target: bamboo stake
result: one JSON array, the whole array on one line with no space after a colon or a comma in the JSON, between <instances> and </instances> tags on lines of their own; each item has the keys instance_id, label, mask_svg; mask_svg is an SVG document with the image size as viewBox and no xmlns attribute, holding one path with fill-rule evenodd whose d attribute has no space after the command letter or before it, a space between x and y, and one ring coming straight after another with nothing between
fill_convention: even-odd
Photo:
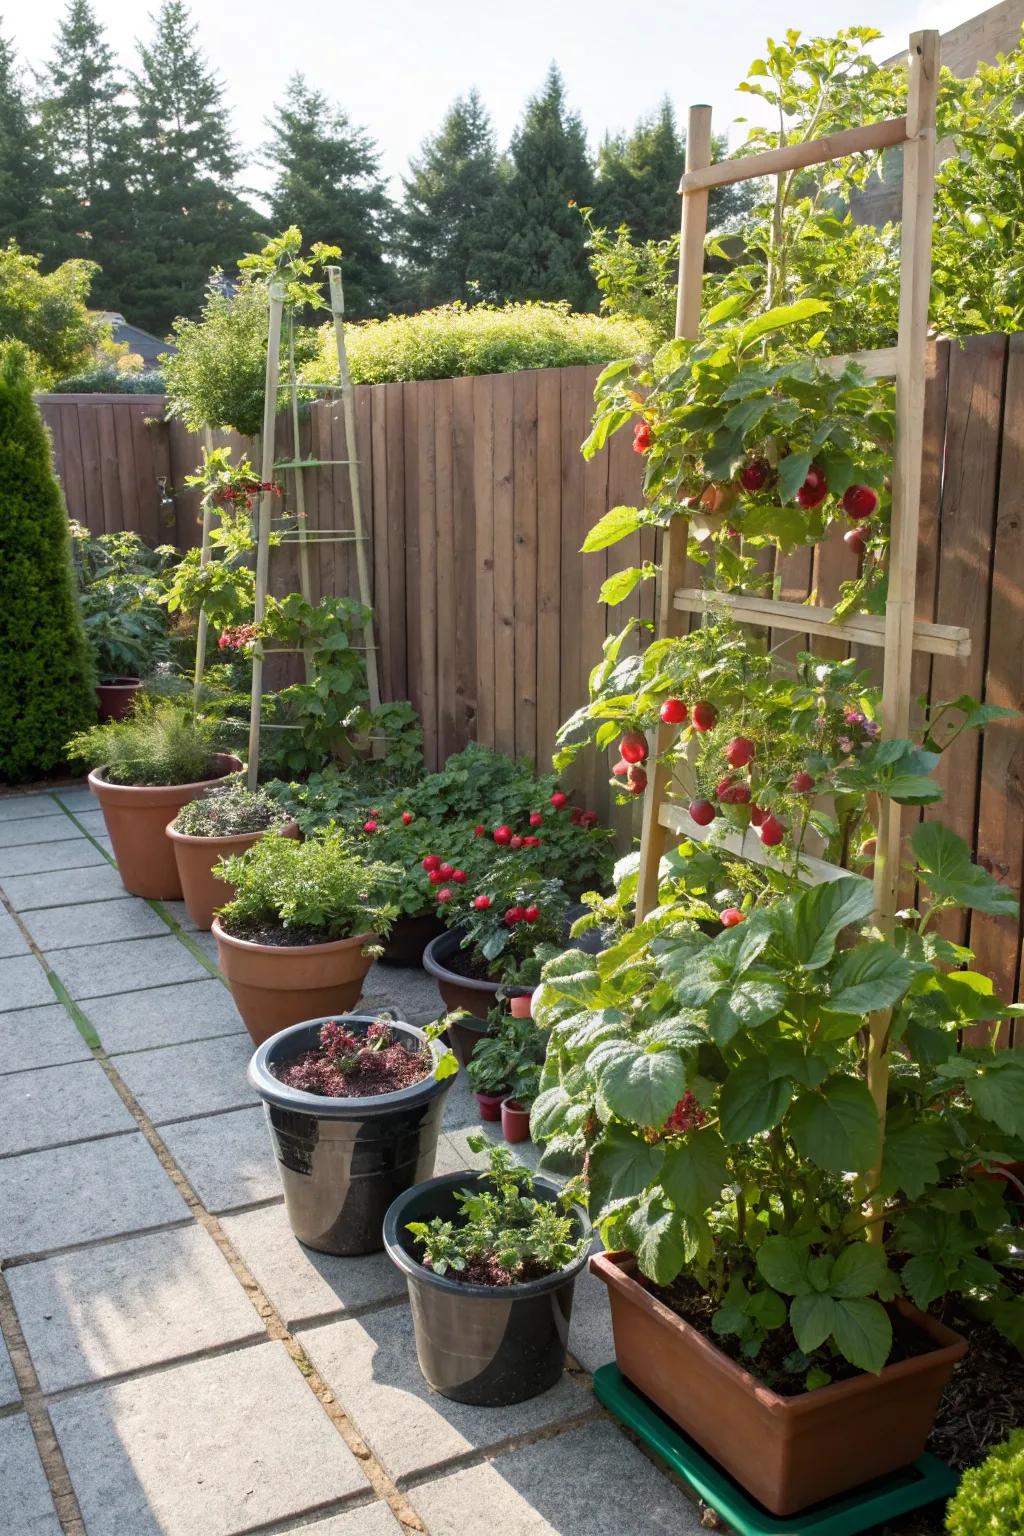
<instances>
[{"instance_id":1,"label":"bamboo stake","mask_svg":"<svg viewBox=\"0 0 1024 1536\"><path fill-rule=\"evenodd\" d=\"M893 495L882 700L883 725L888 739L909 735L925 398L925 375L934 193L936 103L939 77L939 33L931 30L911 34L908 75L907 143L904 154L899 321L896 380L896 431L893 474ZM879 819L874 886L877 921L883 932L892 932L898 907L902 835L902 807L891 800L883 800ZM889 1074L889 1012L870 1017L867 1078L884 1134ZM877 1203L869 1210L874 1219L868 1231L873 1241L882 1242L881 1208ZM868 1175L865 1188L877 1188L878 1167Z\"/></svg>"},{"instance_id":2,"label":"bamboo stake","mask_svg":"<svg viewBox=\"0 0 1024 1536\"><path fill-rule=\"evenodd\" d=\"M262 444L261 480L269 484L273 478L276 416L280 367L280 349L285 287L279 278L269 284L269 323ZM269 545L273 492L263 491L260 496L256 516L257 549L255 581L255 623L260 624L265 616L269 570ZM258 783L263 662L263 641L258 638L253 648L251 708L248 747L248 787L254 790Z\"/></svg>"},{"instance_id":3,"label":"bamboo stake","mask_svg":"<svg viewBox=\"0 0 1024 1536\"><path fill-rule=\"evenodd\" d=\"M654 734L653 769L644 799L639 870L635 906L638 923L658 904L658 870L667 837L658 815L671 779L671 768L659 759L670 746L674 735L673 727L659 725ZM708 193L704 189L683 194L682 202L677 307L675 333L678 338L696 338L699 332L704 262L704 243L707 231ZM681 585L685 571L689 521L678 514L672 518L663 536L659 592L658 637L682 634L684 622L675 606L675 593ZM686 173L702 170L712 162L711 106L697 105L690 108L687 128Z\"/></svg>"},{"instance_id":4,"label":"bamboo stake","mask_svg":"<svg viewBox=\"0 0 1024 1536\"><path fill-rule=\"evenodd\" d=\"M204 605L199 612L197 630L193 698L193 714L198 713L205 663L208 629L208 618ZM200 561L200 566L203 570L209 564L210 550L210 536L212 516L209 493L203 497L202 510L202 531ZM203 428L203 442L205 451L208 455L213 450L213 434L208 426Z\"/></svg>"},{"instance_id":5,"label":"bamboo stake","mask_svg":"<svg viewBox=\"0 0 1024 1536\"><path fill-rule=\"evenodd\" d=\"M299 562L300 587L303 598L307 604L312 604L312 588L309 547L307 541L306 516L304 490L304 471L300 461L300 428L294 344L294 317L290 315L288 331L289 369L289 382L294 448L296 462L293 466L293 473L298 530ZM312 658L308 648L302 650L305 677L307 682L311 681L313 673Z\"/></svg>"},{"instance_id":6,"label":"bamboo stake","mask_svg":"<svg viewBox=\"0 0 1024 1536\"><path fill-rule=\"evenodd\" d=\"M344 332L344 301L341 268L331 265L328 270L331 306L335 332L346 439L346 451L349 457L349 476L354 530L357 535L356 556L360 601L371 613L365 637L368 643L367 664L367 682L371 709L377 709L381 703L372 611L373 592L369 572L360 489L353 388L349 372Z\"/></svg>"}]
</instances>

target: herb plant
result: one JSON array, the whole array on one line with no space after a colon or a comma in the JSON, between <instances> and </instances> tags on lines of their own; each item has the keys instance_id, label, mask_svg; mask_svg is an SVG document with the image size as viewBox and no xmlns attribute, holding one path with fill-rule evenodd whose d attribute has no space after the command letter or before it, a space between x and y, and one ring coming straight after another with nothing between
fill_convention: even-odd
<instances>
[{"instance_id":1,"label":"herb plant","mask_svg":"<svg viewBox=\"0 0 1024 1536\"><path fill-rule=\"evenodd\" d=\"M489 1032L475 1047L467 1069L468 1078L475 1092L508 1096L525 1106L530 1106L537 1095L547 1039L531 1018L518 1018L503 1009L495 1008L488 1015Z\"/></svg>"},{"instance_id":2,"label":"herb plant","mask_svg":"<svg viewBox=\"0 0 1024 1536\"><path fill-rule=\"evenodd\" d=\"M265 930L284 930L295 943L327 942L371 932L383 937L389 931L395 912L392 895L399 873L388 865L365 861L340 830L330 829L303 843L280 837L264 838L243 853L220 861L213 872L235 887L235 897L218 914L225 931L242 939Z\"/></svg>"},{"instance_id":3,"label":"herb plant","mask_svg":"<svg viewBox=\"0 0 1024 1536\"><path fill-rule=\"evenodd\" d=\"M133 716L97 725L72 737L65 747L68 757L103 769L108 783L124 785L147 786L191 784L220 775L214 758L219 748L216 722L196 716L174 700L137 700Z\"/></svg>"},{"instance_id":4,"label":"herb plant","mask_svg":"<svg viewBox=\"0 0 1024 1536\"><path fill-rule=\"evenodd\" d=\"M286 814L262 788L251 792L241 780L234 780L209 792L181 809L173 824L176 831L190 836L213 837L237 836L263 831L282 826L287 819Z\"/></svg>"}]
</instances>

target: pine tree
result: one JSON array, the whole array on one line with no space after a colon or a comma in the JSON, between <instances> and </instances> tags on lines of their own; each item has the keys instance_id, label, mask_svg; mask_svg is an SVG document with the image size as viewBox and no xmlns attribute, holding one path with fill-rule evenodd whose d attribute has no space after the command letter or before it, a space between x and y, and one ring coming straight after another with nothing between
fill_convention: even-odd
<instances>
[{"instance_id":1,"label":"pine tree","mask_svg":"<svg viewBox=\"0 0 1024 1536\"><path fill-rule=\"evenodd\" d=\"M393 284L393 275L385 260L384 249L392 213L376 145L365 130L354 125L340 108L330 103L324 94L309 87L300 73L288 81L286 96L268 125L272 134L265 148L266 162L276 177L269 197L274 228L300 227L307 245L320 242L341 247L346 312L356 318L381 310Z\"/></svg>"},{"instance_id":2,"label":"pine tree","mask_svg":"<svg viewBox=\"0 0 1024 1536\"><path fill-rule=\"evenodd\" d=\"M40 147L39 138L26 105L26 94L12 46L0 35L0 238L4 243L13 239L25 250L34 254L55 255L54 232L48 206L53 174Z\"/></svg>"},{"instance_id":3,"label":"pine tree","mask_svg":"<svg viewBox=\"0 0 1024 1536\"><path fill-rule=\"evenodd\" d=\"M491 118L475 89L451 105L437 133L424 140L419 157L410 161L410 176L404 179L405 201L401 216L400 250L406 265L406 287L411 305L420 309L457 300L468 301L476 296L481 232L491 213L498 188L497 154Z\"/></svg>"},{"instance_id":4,"label":"pine tree","mask_svg":"<svg viewBox=\"0 0 1024 1536\"><path fill-rule=\"evenodd\" d=\"M593 175L582 120L566 106L564 82L556 65L551 65L542 91L528 102L521 124L513 136L491 218L486 223L480 267L486 293L497 300L567 300L575 310L595 308L597 292L587 264L584 226L575 205L592 203Z\"/></svg>"},{"instance_id":5,"label":"pine tree","mask_svg":"<svg viewBox=\"0 0 1024 1536\"><path fill-rule=\"evenodd\" d=\"M132 270L125 275L118 307L134 322L163 334L177 315L194 315L200 309L207 280L213 268L231 268L252 244L260 219L240 198L235 183L241 164L230 129L222 88L195 42L195 30L183 0L163 0L152 44L139 46L140 67L132 77L135 111L132 132L136 143L135 194L136 235Z\"/></svg>"}]
</instances>

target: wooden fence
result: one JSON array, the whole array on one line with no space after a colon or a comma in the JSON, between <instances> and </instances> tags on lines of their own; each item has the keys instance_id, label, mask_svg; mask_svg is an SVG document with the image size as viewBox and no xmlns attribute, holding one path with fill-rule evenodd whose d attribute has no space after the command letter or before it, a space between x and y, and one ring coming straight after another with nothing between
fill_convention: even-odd
<instances>
[{"instance_id":1,"label":"wooden fence","mask_svg":"<svg viewBox=\"0 0 1024 1536\"><path fill-rule=\"evenodd\" d=\"M610 505L636 502L641 469L624 432L588 465L577 451L589 425L594 368L569 369L357 388L358 450L364 501L370 520L383 695L411 700L422 717L431 767L471 738L545 762L559 722L581 703L602 639L632 615L653 618L654 584L646 582L625 605L606 611L595 600L606 573L656 553L649 533L597 555L578 554L585 531ZM950 700L963 693L1019 709L1024 705L1024 337L985 336L935 347L930 364L918 596L919 617L971 627L973 651L968 659L919 657L915 693ZM42 401L71 513L97 532L135 527L149 542L195 543L198 536L196 498L182 491L182 480L199 459L199 443L177 423L164 422L159 397L51 396ZM999 877L1020 890L1024 868L1024 724L1009 723L957 741L939 769L947 795L941 814ZM779 596L830 602L855 565L839 537L778 561ZM1021 929L1016 920L976 916L961 928L1004 996L1018 994ZM328 466L307 473L307 510L312 527L350 527L347 470ZM317 403L304 424L302 452L320 460L343 458L339 407ZM332 544L317 550L317 590L356 595L352 545ZM598 811L608 807L607 766L587 754L574 783ZM282 585L294 580L294 548L273 556ZM162 508L157 476L166 476L173 501ZM820 654L846 654L836 641L816 641ZM880 652L863 651L863 666L876 669ZM794 636L784 644L794 655L803 642Z\"/></svg>"}]
</instances>

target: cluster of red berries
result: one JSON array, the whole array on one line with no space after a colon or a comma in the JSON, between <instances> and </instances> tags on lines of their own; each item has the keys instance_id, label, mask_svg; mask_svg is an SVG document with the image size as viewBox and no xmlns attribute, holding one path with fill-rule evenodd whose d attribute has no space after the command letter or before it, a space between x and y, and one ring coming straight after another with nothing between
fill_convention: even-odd
<instances>
[{"instance_id":1,"label":"cluster of red berries","mask_svg":"<svg viewBox=\"0 0 1024 1536\"><path fill-rule=\"evenodd\" d=\"M522 922L533 924L537 922L540 916L540 909L536 904L524 905L513 905L506 910L503 920L508 926L512 927Z\"/></svg>"},{"instance_id":2,"label":"cluster of red berries","mask_svg":"<svg viewBox=\"0 0 1024 1536\"><path fill-rule=\"evenodd\" d=\"M237 626L233 629L225 629L218 638L218 648L227 651L237 651L252 643L257 637L258 629L255 624Z\"/></svg>"},{"instance_id":3,"label":"cluster of red berries","mask_svg":"<svg viewBox=\"0 0 1024 1536\"><path fill-rule=\"evenodd\" d=\"M634 438L633 447L635 452L639 454L645 453L649 450L652 440L651 426L644 420L636 423L634 427Z\"/></svg>"},{"instance_id":4,"label":"cluster of red berries","mask_svg":"<svg viewBox=\"0 0 1024 1536\"><path fill-rule=\"evenodd\" d=\"M467 872L444 861L437 855L431 854L422 858L422 867L427 873L430 884L439 887L436 896L437 902L442 904L453 899L456 893L451 885L463 885L468 880Z\"/></svg>"},{"instance_id":5,"label":"cluster of red berries","mask_svg":"<svg viewBox=\"0 0 1024 1536\"><path fill-rule=\"evenodd\" d=\"M650 755L646 735L636 729L625 732L619 743L619 761L612 767L612 774L625 782L625 786L632 794L640 794L647 788L648 774L643 766ZM660 719L666 724L683 726L688 722L694 731L701 733L711 730L717 721L717 712L712 704L703 700L694 704L692 710L680 698L670 697L664 701L660 709Z\"/></svg>"},{"instance_id":6,"label":"cluster of red berries","mask_svg":"<svg viewBox=\"0 0 1024 1536\"><path fill-rule=\"evenodd\" d=\"M379 810L373 809L363 824L363 831L369 834L373 834L381 830L379 818L381 814ZM413 813L407 810L401 813L401 822L407 827L414 819Z\"/></svg>"},{"instance_id":7,"label":"cluster of red berries","mask_svg":"<svg viewBox=\"0 0 1024 1536\"><path fill-rule=\"evenodd\" d=\"M212 499L216 504L243 504L250 509L256 496L262 492L270 492L279 496L283 495L283 488L279 483L250 480L220 487L215 492Z\"/></svg>"},{"instance_id":8,"label":"cluster of red berries","mask_svg":"<svg viewBox=\"0 0 1024 1536\"><path fill-rule=\"evenodd\" d=\"M764 846L776 846L782 842L786 831L785 824L772 813L752 802L752 794L750 784L738 778L735 773L728 773L718 783L715 790L715 800L722 805L749 805L749 820ZM755 743L745 736L736 736L726 745L725 756L731 768L738 769L748 766L757 753ZM707 798L697 798L690 804L689 815L698 825L707 826L715 819L718 813L715 803ZM800 770L790 779L789 788L794 794L806 794L814 790L816 781L806 770ZM742 921L742 913L733 920ZM726 909L733 913L737 909Z\"/></svg>"},{"instance_id":9,"label":"cluster of red berries","mask_svg":"<svg viewBox=\"0 0 1024 1536\"><path fill-rule=\"evenodd\" d=\"M684 1133L701 1126L706 1118L692 1091L687 1090L666 1119L663 1129L664 1133Z\"/></svg>"}]
</instances>

